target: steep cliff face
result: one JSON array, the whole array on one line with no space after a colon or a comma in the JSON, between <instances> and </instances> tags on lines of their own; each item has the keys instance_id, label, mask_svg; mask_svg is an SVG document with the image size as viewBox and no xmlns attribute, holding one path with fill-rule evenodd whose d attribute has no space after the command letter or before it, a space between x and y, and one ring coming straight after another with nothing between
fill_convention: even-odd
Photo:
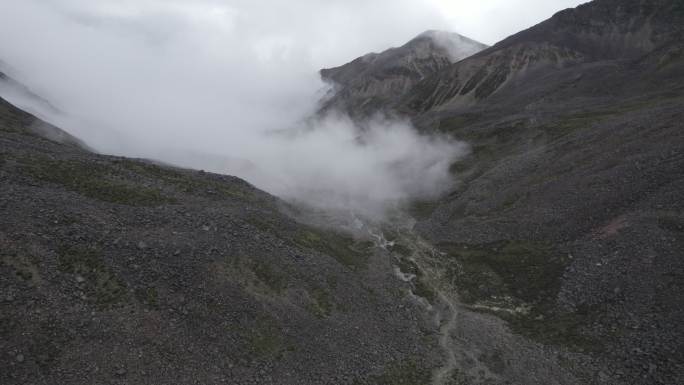
<instances>
[{"instance_id":1,"label":"steep cliff face","mask_svg":"<svg viewBox=\"0 0 684 385\"><path fill-rule=\"evenodd\" d=\"M420 35L401 47L388 50L378 54L374 53L368 54L340 67L320 70L323 79L332 83L334 87L332 96L323 106L323 110L336 109L345 110L355 117L365 116L391 105L400 96L405 94L420 81L458 61L485 49L485 45L457 34L439 31L427 31Z\"/></svg>"}]
</instances>

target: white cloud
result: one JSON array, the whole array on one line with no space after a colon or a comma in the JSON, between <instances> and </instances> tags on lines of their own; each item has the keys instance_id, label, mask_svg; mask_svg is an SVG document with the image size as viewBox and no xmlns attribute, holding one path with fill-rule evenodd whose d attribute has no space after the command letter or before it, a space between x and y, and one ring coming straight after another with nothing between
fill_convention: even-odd
<instances>
[{"instance_id":1,"label":"white cloud","mask_svg":"<svg viewBox=\"0 0 684 385\"><path fill-rule=\"evenodd\" d=\"M447 20L448 25L456 32L462 33L469 37L487 44L492 45L508 36L534 25L550 17L557 12L563 9L575 7L580 4L587 2L589 0L480 0L476 2L465 0L427 0L431 5L436 7Z\"/></svg>"},{"instance_id":2,"label":"white cloud","mask_svg":"<svg viewBox=\"0 0 684 385\"><path fill-rule=\"evenodd\" d=\"M312 113L323 85L317 74L319 68L338 65L365 53L399 45L425 30L449 28L456 21L464 25L455 29L469 36L494 36L487 32L510 19L529 21L513 12L486 22L494 5L510 10L511 6L495 0L479 2L477 6L459 0L468 18L459 18L458 10L444 1L366 0L271 0L13 0L0 2L0 59L16 70L10 74L68 114L49 118L102 152L141 157L152 157L196 167L237 174L279 195L325 201L354 200L354 205L367 208L373 203L392 201L442 190L448 183L448 164L464 150L462 145L441 137L437 140L418 136L405 122L375 121L362 146L357 143L358 129L344 117L331 117L318 123L317 130L286 139L271 134L274 130L307 127L300 119Z\"/></svg>"}]
</instances>

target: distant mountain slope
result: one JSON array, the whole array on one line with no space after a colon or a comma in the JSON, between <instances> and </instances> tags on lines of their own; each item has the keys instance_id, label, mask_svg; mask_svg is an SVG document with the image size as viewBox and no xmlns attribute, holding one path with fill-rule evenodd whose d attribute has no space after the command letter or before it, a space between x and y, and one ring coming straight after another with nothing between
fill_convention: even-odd
<instances>
[{"instance_id":1,"label":"distant mountain slope","mask_svg":"<svg viewBox=\"0 0 684 385\"><path fill-rule=\"evenodd\" d=\"M621 65L638 60L646 55L654 54L658 56L649 71L657 69L669 60L681 60L684 18L684 6L680 0L631 0L625 1L597 0L587 4L560 12L548 20L508 38L488 49L460 62L447 67L418 82L401 103L395 104L395 108L414 114L438 108L445 108L471 105L487 99L507 87L528 88L538 86L545 74L568 68L593 64L605 65L611 62ZM563 79L544 78L547 86L559 87Z\"/></svg>"},{"instance_id":2,"label":"distant mountain slope","mask_svg":"<svg viewBox=\"0 0 684 385\"><path fill-rule=\"evenodd\" d=\"M453 63L472 55L486 48L487 46L457 34L440 31L426 31L401 47L393 48L378 54L374 53L368 54L340 67L320 70L323 79L331 82L335 85L332 98L324 104L323 109L337 108L345 110L354 116L363 116L389 105L397 98L404 94L420 81Z\"/></svg>"},{"instance_id":3,"label":"distant mountain slope","mask_svg":"<svg viewBox=\"0 0 684 385\"><path fill-rule=\"evenodd\" d=\"M525 93L525 99L544 97L543 87L557 89L569 80L560 76L556 78L545 76L569 68L593 71L598 67L632 65L636 71L650 72L677 69L676 63L681 62L684 43L684 4L678 0L621 1L611 0L598 0L578 7L559 12L550 19L506 39L489 48L459 35L432 31L426 32L400 48L391 49L380 54L368 54L340 67L321 70L321 76L337 85L332 97L324 103L323 110L334 108L342 109L354 116L364 117L379 111L389 112L396 111L412 116L433 110L466 107L480 103L508 88L522 88L516 91L518 95ZM457 48L462 48L455 56L447 53ZM440 41L448 41L452 49L447 49ZM530 92L523 89L538 88Z\"/></svg>"},{"instance_id":4,"label":"distant mountain slope","mask_svg":"<svg viewBox=\"0 0 684 385\"><path fill-rule=\"evenodd\" d=\"M3 67L3 62L0 60L0 93L5 95L10 94L11 96L18 97L22 99L29 100L42 105L46 109L55 113L61 112L47 100L35 93L23 84L11 77L1 71Z\"/></svg>"},{"instance_id":5,"label":"distant mountain slope","mask_svg":"<svg viewBox=\"0 0 684 385\"><path fill-rule=\"evenodd\" d=\"M615 59L634 59L665 44L682 38L684 10L684 2L677 0L597 0L571 9L567 9L556 14L548 20L499 42L484 54L518 45L541 43L564 48L580 53L588 60Z\"/></svg>"},{"instance_id":6,"label":"distant mountain slope","mask_svg":"<svg viewBox=\"0 0 684 385\"><path fill-rule=\"evenodd\" d=\"M4 129L27 130L35 134L50 140L91 151L91 149L81 140L61 129L15 107L6 100L0 97L0 113L7 125ZM24 85L18 82L4 73L0 71L0 95L8 95L19 101L41 105L46 110L57 114L60 112L46 100L34 93Z\"/></svg>"},{"instance_id":7,"label":"distant mountain slope","mask_svg":"<svg viewBox=\"0 0 684 385\"><path fill-rule=\"evenodd\" d=\"M0 117L4 124L3 130L22 132L28 132L41 137L63 144L84 149L88 149L88 147L84 142L61 129L41 120L30 114L20 110L12 105L4 99L0 98ZM0 73L0 82L4 74Z\"/></svg>"}]
</instances>

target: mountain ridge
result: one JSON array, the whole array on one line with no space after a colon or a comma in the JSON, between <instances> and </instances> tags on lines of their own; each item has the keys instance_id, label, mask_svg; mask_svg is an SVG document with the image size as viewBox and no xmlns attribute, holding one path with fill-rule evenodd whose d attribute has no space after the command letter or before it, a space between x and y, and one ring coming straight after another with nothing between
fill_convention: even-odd
<instances>
[{"instance_id":1,"label":"mountain ridge","mask_svg":"<svg viewBox=\"0 0 684 385\"><path fill-rule=\"evenodd\" d=\"M455 33L429 30L422 33L401 47L389 49L381 53L371 53L358 58L351 62L339 67L320 70L323 79L334 84L330 96L324 103L321 110L343 109L353 117L366 116L380 106L390 105L395 97L406 92L421 80L447 66L485 48L485 45Z\"/></svg>"},{"instance_id":2,"label":"mountain ridge","mask_svg":"<svg viewBox=\"0 0 684 385\"><path fill-rule=\"evenodd\" d=\"M631 63L645 60L651 55L661 55L650 60L658 61L658 65L681 56L684 33L681 26L684 22L684 3L670 0L630 1L599 0L558 12L549 19L505 39L453 63L438 66L405 87L391 89L397 96L393 98L383 98L380 103L373 103L373 94L358 92L356 98L350 98L345 88L332 91L340 94L325 106L337 104L340 109L355 114L362 109L364 117L377 112L397 112L409 115L420 114L447 104L467 107L485 100L508 85L524 83L527 73L547 73L552 70L597 63ZM336 78L327 70L322 70L323 77ZM344 69L355 61L339 68ZM359 71L351 73L358 77Z\"/></svg>"},{"instance_id":3,"label":"mountain ridge","mask_svg":"<svg viewBox=\"0 0 684 385\"><path fill-rule=\"evenodd\" d=\"M643 2L639 1L617 2L610 0L598 0L578 7L559 12L550 19L506 39L464 61L451 65L419 83L409 92L400 105L394 105L400 110L408 109L413 113L426 111L444 104L469 105L486 99L527 72L536 71L551 71L583 64L614 60L633 61L669 45L677 52L681 51L682 24L684 12L678 10L679 2L663 0Z\"/></svg>"}]
</instances>

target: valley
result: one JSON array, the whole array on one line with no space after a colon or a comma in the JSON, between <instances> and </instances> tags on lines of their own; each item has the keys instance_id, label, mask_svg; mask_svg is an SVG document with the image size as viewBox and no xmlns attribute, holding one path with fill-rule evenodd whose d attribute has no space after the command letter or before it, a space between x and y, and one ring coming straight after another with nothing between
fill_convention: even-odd
<instances>
[{"instance_id":1,"label":"valley","mask_svg":"<svg viewBox=\"0 0 684 385\"><path fill-rule=\"evenodd\" d=\"M490 47L457 34L429 30L397 48L361 56L343 66L321 70L321 77L332 86L310 121L335 113L345 115L360 128L355 140L362 149L375 116L411 123L420 138L450 138L467 148L448 167L449 188L443 193L389 202L383 214L318 206L274 196L237 177L177 167L158 161L100 154L69 133L0 98L0 384L130 384L567 385L671 385L684 383L684 60L684 6L680 0L597 0L559 13ZM322 191L333 198L340 191Z\"/></svg>"}]
</instances>

